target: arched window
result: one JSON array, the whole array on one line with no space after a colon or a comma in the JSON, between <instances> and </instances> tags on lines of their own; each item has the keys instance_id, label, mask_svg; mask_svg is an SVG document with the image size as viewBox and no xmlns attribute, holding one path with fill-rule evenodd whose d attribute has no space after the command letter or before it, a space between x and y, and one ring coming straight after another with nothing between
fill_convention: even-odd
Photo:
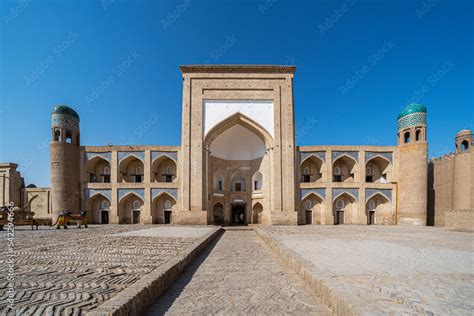
<instances>
[{"instance_id":1,"label":"arched window","mask_svg":"<svg viewBox=\"0 0 474 316\"><path fill-rule=\"evenodd\" d=\"M253 182L254 186L253 189L256 190L262 190L263 183L262 178L262 174L260 172L256 172L253 177Z\"/></svg>"},{"instance_id":2,"label":"arched window","mask_svg":"<svg viewBox=\"0 0 474 316\"><path fill-rule=\"evenodd\" d=\"M311 200L307 200L309 201L306 201L305 205L305 209L309 209L308 210L312 208L312 204Z\"/></svg>"},{"instance_id":3,"label":"arched window","mask_svg":"<svg viewBox=\"0 0 474 316\"><path fill-rule=\"evenodd\" d=\"M60 129L58 128L54 128L53 139L55 141L60 141Z\"/></svg>"},{"instance_id":4,"label":"arched window","mask_svg":"<svg viewBox=\"0 0 474 316\"><path fill-rule=\"evenodd\" d=\"M415 134L415 138L417 142L421 140L421 130L416 130Z\"/></svg>"},{"instance_id":5,"label":"arched window","mask_svg":"<svg viewBox=\"0 0 474 316\"><path fill-rule=\"evenodd\" d=\"M137 200L136 199L133 203L133 209L135 210L139 210L141 205L140 206L140 202Z\"/></svg>"},{"instance_id":6,"label":"arched window","mask_svg":"<svg viewBox=\"0 0 474 316\"><path fill-rule=\"evenodd\" d=\"M404 143L410 143L410 131L406 131L404 134Z\"/></svg>"},{"instance_id":7,"label":"arched window","mask_svg":"<svg viewBox=\"0 0 474 316\"><path fill-rule=\"evenodd\" d=\"M135 174L139 175L143 174L142 173L141 167L137 166L135 169Z\"/></svg>"},{"instance_id":8,"label":"arched window","mask_svg":"<svg viewBox=\"0 0 474 316\"><path fill-rule=\"evenodd\" d=\"M461 144L461 152L464 152L468 150L469 148L469 144L467 140L464 140Z\"/></svg>"},{"instance_id":9,"label":"arched window","mask_svg":"<svg viewBox=\"0 0 474 316\"><path fill-rule=\"evenodd\" d=\"M103 181L105 183L110 183L110 168L108 166L104 166L102 173Z\"/></svg>"},{"instance_id":10,"label":"arched window","mask_svg":"<svg viewBox=\"0 0 474 316\"><path fill-rule=\"evenodd\" d=\"M335 176L339 176L341 175L341 171L340 167L335 167L334 170L334 174Z\"/></svg>"},{"instance_id":11,"label":"arched window","mask_svg":"<svg viewBox=\"0 0 474 316\"><path fill-rule=\"evenodd\" d=\"M345 204L343 200L341 199L340 199L336 201L336 208L340 209L344 208Z\"/></svg>"},{"instance_id":12,"label":"arched window","mask_svg":"<svg viewBox=\"0 0 474 316\"><path fill-rule=\"evenodd\" d=\"M101 203L101 210L108 210L109 208L109 202L107 200L103 200Z\"/></svg>"},{"instance_id":13,"label":"arched window","mask_svg":"<svg viewBox=\"0 0 474 316\"><path fill-rule=\"evenodd\" d=\"M166 200L164 204L164 208L167 210L170 210L172 207L172 202L170 200Z\"/></svg>"},{"instance_id":14,"label":"arched window","mask_svg":"<svg viewBox=\"0 0 474 316\"><path fill-rule=\"evenodd\" d=\"M215 191L222 191L223 189L223 177L222 173L218 172L217 171L214 175L213 180L213 186Z\"/></svg>"},{"instance_id":15,"label":"arched window","mask_svg":"<svg viewBox=\"0 0 474 316\"><path fill-rule=\"evenodd\" d=\"M169 165L166 169L165 173L167 174L165 175L172 175L172 169Z\"/></svg>"},{"instance_id":16,"label":"arched window","mask_svg":"<svg viewBox=\"0 0 474 316\"><path fill-rule=\"evenodd\" d=\"M65 136L65 142L71 144L72 144L72 132L67 130Z\"/></svg>"},{"instance_id":17,"label":"arched window","mask_svg":"<svg viewBox=\"0 0 474 316\"><path fill-rule=\"evenodd\" d=\"M369 164L366 168L366 182L373 182L373 176L372 167L369 161L370 166Z\"/></svg>"}]
</instances>

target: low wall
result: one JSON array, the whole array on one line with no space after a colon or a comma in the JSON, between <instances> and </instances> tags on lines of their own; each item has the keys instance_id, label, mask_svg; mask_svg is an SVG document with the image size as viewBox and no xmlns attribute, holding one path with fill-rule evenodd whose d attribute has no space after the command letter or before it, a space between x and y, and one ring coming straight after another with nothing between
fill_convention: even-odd
<instances>
[{"instance_id":1,"label":"low wall","mask_svg":"<svg viewBox=\"0 0 474 316\"><path fill-rule=\"evenodd\" d=\"M216 228L203 237L199 239L185 250L183 254L176 258L167 262L122 291L116 296L100 305L97 309L90 311L85 315L94 316L102 316L106 315L121 316L142 315L145 310L179 277L187 266L192 263L201 252L218 236L222 233L221 228Z\"/></svg>"}]
</instances>

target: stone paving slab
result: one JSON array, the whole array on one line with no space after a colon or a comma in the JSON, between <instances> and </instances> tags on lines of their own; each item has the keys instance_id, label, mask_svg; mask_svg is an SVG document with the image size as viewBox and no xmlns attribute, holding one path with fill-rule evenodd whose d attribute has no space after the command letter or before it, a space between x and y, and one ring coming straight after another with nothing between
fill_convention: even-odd
<instances>
[{"instance_id":1,"label":"stone paving slab","mask_svg":"<svg viewBox=\"0 0 474 316\"><path fill-rule=\"evenodd\" d=\"M390 227L364 226L309 226L289 227L261 226L257 231L260 235L276 248L309 284L313 286L316 293L338 314L385 314L474 315L474 235L470 233L452 232L430 227L412 227L394 226Z\"/></svg>"},{"instance_id":2,"label":"stone paving slab","mask_svg":"<svg viewBox=\"0 0 474 316\"><path fill-rule=\"evenodd\" d=\"M298 315L329 315L330 311L305 289L303 282L298 279L296 275L285 270L253 230L229 229L221 237L218 241L200 256L148 311L145 315Z\"/></svg>"},{"instance_id":3,"label":"stone paving slab","mask_svg":"<svg viewBox=\"0 0 474 316\"><path fill-rule=\"evenodd\" d=\"M44 228L36 231L18 229L15 233L15 251L17 255L15 267L16 301L17 315L69 314L80 315L96 308L125 290L133 287L157 269L182 256L188 249L203 241L193 236L202 236L203 227L193 234L193 227L185 227L185 236L179 236L179 228L147 225L92 225L87 229L71 228L67 230L60 230ZM7 284L6 277L7 265L5 257L0 257L0 315L6 314ZM7 249L6 232L0 232L0 249ZM167 230L161 235L156 230Z\"/></svg>"}]
</instances>

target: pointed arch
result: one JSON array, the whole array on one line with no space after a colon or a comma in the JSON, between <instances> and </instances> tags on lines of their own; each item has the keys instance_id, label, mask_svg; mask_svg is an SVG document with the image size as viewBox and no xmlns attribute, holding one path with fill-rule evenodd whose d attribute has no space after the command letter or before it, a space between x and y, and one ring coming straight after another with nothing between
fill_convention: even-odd
<instances>
[{"instance_id":1,"label":"pointed arch","mask_svg":"<svg viewBox=\"0 0 474 316\"><path fill-rule=\"evenodd\" d=\"M152 202L154 202L159 198L163 196L165 196L169 198L170 199L171 199L176 203L177 203L177 199L173 196L171 195L167 192L163 191L158 194L153 198Z\"/></svg>"},{"instance_id":2,"label":"pointed arch","mask_svg":"<svg viewBox=\"0 0 474 316\"><path fill-rule=\"evenodd\" d=\"M87 178L87 182L96 183L110 183L110 175L111 165L109 161L100 156L96 156L86 161L85 166Z\"/></svg>"},{"instance_id":3,"label":"pointed arch","mask_svg":"<svg viewBox=\"0 0 474 316\"><path fill-rule=\"evenodd\" d=\"M135 155L131 154L125 158L120 161L119 166L119 182L143 182L144 164L142 160ZM140 174L137 174L137 168L139 168L141 172Z\"/></svg>"},{"instance_id":4,"label":"pointed arch","mask_svg":"<svg viewBox=\"0 0 474 316\"><path fill-rule=\"evenodd\" d=\"M107 216L103 216L102 212L104 211L109 212L111 206L111 202L109 198L105 195L99 192L97 192L91 196L87 199L85 204L86 216L90 223L101 224L108 224L108 213ZM108 205L108 209L107 210L102 207L104 201L106 201Z\"/></svg>"},{"instance_id":5,"label":"pointed arch","mask_svg":"<svg viewBox=\"0 0 474 316\"><path fill-rule=\"evenodd\" d=\"M390 181L392 166L391 161L385 157L380 155L375 155L366 161L365 167L366 173L365 182L380 182L385 183Z\"/></svg>"},{"instance_id":6,"label":"pointed arch","mask_svg":"<svg viewBox=\"0 0 474 316\"><path fill-rule=\"evenodd\" d=\"M175 198L166 192L162 192L153 198L152 205L152 213L151 211L152 219L152 224L173 224L173 215L172 215L176 208L177 202Z\"/></svg>"},{"instance_id":7,"label":"pointed arch","mask_svg":"<svg viewBox=\"0 0 474 316\"><path fill-rule=\"evenodd\" d=\"M381 192L376 192L369 197L366 202L365 209L365 213L367 217L367 224L371 225L375 224L380 225L392 224L392 218L390 208L390 199Z\"/></svg>"},{"instance_id":8,"label":"pointed arch","mask_svg":"<svg viewBox=\"0 0 474 316\"><path fill-rule=\"evenodd\" d=\"M176 161L167 154L163 154L153 160L152 165L152 179L157 182L175 182L177 178L177 166Z\"/></svg>"},{"instance_id":9,"label":"pointed arch","mask_svg":"<svg viewBox=\"0 0 474 316\"><path fill-rule=\"evenodd\" d=\"M312 154L304 158L300 165L301 177L301 182L307 183L310 182L321 182L323 177L323 171L324 161L316 155Z\"/></svg>"},{"instance_id":10,"label":"pointed arch","mask_svg":"<svg viewBox=\"0 0 474 316\"><path fill-rule=\"evenodd\" d=\"M252 210L252 223L255 224L260 224L262 221L263 205L259 202L257 202L253 205Z\"/></svg>"},{"instance_id":11,"label":"pointed arch","mask_svg":"<svg viewBox=\"0 0 474 316\"><path fill-rule=\"evenodd\" d=\"M356 159L347 154L343 154L332 162L332 166L333 182L354 182L356 176L358 163ZM336 174L334 170L340 170L340 174Z\"/></svg>"},{"instance_id":12,"label":"pointed arch","mask_svg":"<svg viewBox=\"0 0 474 316\"><path fill-rule=\"evenodd\" d=\"M258 191L263 189L263 174L259 171L257 171L253 174L252 179L252 191Z\"/></svg>"},{"instance_id":13,"label":"pointed arch","mask_svg":"<svg viewBox=\"0 0 474 316\"><path fill-rule=\"evenodd\" d=\"M273 140L272 136L270 134L266 129L256 122L238 111L232 115L217 123L205 136L203 144L208 148L212 142L221 134L225 131L232 127L236 125L240 125L246 128L251 131L259 137L264 142L267 148L272 146Z\"/></svg>"},{"instance_id":14,"label":"pointed arch","mask_svg":"<svg viewBox=\"0 0 474 316\"><path fill-rule=\"evenodd\" d=\"M225 219L224 212L224 206L219 202L218 202L214 204L212 210L213 208L213 218L214 224L219 225L225 224L224 223L224 217Z\"/></svg>"},{"instance_id":15,"label":"pointed arch","mask_svg":"<svg viewBox=\"0 0 474 316\"><path fill-rule=\"evenodd\" d=\"M132 191L125 193L120 199L119 202L119 223L128 224L135 224L140 223L141 213L140 215L142 209L144 205L144 199ZM137 200L139 204L139 209L137 206Z\"/></svg>"},{"instance_id":16,"label":"pointed arch","mask_svg":"<svg viewBox=\"0 0 474 316\"><path fill-rule=\"evenodd\" d=\"M303 201L308 198L308 197L313 196L316 198L322 200L320 201L324 201L324 197L323 197L319 194L316 192L310 192L306 193L303 197L302 195L301 201Z\"/></svg>"},{"instance_id":17,"label":"pointed arch","mask_svg":"<svg viewBox=\"0 0 474 316\"><path fill-rule=\"evenodd\" d=\"M350 224L358 222L355 217L357 214L357 209L356 205L357 199L349 192L344 191L337 195L333 200L333 211L334 223L335 225L342 224Z\"/></svg>"},{"instance_id":18,"label":"pointed arch","mask_svg":"<svg viewBox=\"0 0 474 316\"><path fill-rule=\"evenodd\" d=\"M338 194L334 197L333 196L333 201L334 201L340 197L344 195L347 195L355 201L358 201L358 198L350 192L345 191L343 192L342 192Z\"/></svg>"}]
</instances>

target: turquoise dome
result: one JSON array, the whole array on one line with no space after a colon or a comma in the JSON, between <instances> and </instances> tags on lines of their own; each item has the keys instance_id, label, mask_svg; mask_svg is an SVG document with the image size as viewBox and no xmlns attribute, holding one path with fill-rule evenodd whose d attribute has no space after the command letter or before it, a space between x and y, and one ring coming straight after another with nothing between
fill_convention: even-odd
<instances>
[{"instance_id":1,"label":"turquoise dome","mask_svg":"<svg viewBox=\"0 0 474 316\"><path fill-rule=\"evenodd\" d=\"M408 105L399 113L398 118L399 119L407 115L415 113L426 113L427 111L426 107L420 104L414 103L412 103Z\"/></svg>"},{"instance_id":2,"label":"turquoise dome","mask_svg":"<svg viewBox=\"0 0 474 316\"><path fill-rule=\"evenodd\" d=\"M56 105L52 110L51 114L55 114L68 115L74 117L79 120L79 116L77 112L70 107L65 105Z\"/></svg>"}]
</instances>

